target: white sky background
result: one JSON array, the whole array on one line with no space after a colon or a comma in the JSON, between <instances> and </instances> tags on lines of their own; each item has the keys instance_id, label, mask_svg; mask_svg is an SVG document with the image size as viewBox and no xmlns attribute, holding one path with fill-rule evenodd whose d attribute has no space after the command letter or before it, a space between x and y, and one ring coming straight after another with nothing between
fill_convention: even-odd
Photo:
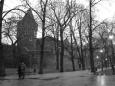
<instances>
[{"instance_id":1,"label":"white sky background","mask_svg":"<svg viewBox=\"0 0 115 86\"><path fill-rule=\"evenodd\" d=\"M95 4L95 9L96 15L98 20L101 21L105 19L110 19L114 17L115 17L115 9L114 11L115 7L115 0L103 0L103 1L99 3L96 5ZM7 8L7 10L12 8L22 3L21 2L20 0L5 0L5 4L4 2L5 5L4 10L6 10ZM76 2L84 4L86 6L88 6L88 0L76 0ZM35 3L36 0L29 0L33 2L31 3Z\"/></svg>"},{"instance_id":2,"label":"white sky background","mask_svg":"<svg viewBox=\"0 0 115 86\"><path fill-rule=\"evenodd\" d=\"M115 9L114 11L115 7L115 0L103 0L103 1L99 3L96 5L95 5L94 9L95 7L96 18L97 20L102 21L105 19L112 19L113 21L113 17L115 20ZM4 5L4 10L7 10L11 9L16 6L21 4L21 1L19 0L5 0ZM89 5L88 0L76 0L76 2L83 4L87 7ZM31 2L32 3L36 3L36 0L30 0ZM36 36L39 37L40 33L39 35Z\"/></svg>"},{"instance_id":3,"label":"white sky background","mask_svg":"<svg viewBox=\"0 0 115 86\"><path fill-rule=\"evenodd\" d=\"M96 15L96 19L100 21L103 21L105 19L113 19L111 18L115 17L115 9L114 11L115 7L115 0L104 0L100 2L94 6ZM75 0L81 3L86 5L87 7L88 5L88 0ZM97 1L99 0L95 0Z\"/></svg>"}]
</instances>

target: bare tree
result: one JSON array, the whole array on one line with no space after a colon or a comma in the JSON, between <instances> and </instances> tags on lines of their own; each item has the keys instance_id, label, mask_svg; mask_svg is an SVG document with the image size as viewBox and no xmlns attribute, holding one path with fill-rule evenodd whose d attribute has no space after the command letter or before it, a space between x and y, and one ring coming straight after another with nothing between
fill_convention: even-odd
<instances>
[{"instance_id":1,"label":"bare tree","mask_svg":"<svg viewBox=\"0 0 115 86\"><path fill-rule=\"evenodd\" d=\"M17 42L18 42L24 38L19 38L21 39L17 38L17 22L20 20L21 16L18 20L18 18L14 16L10 16L12 17L5 19L5 22L3 24L3 29L2 33L3 35L3 39L6 39L10 41L7 41L11 44L12 48L12 54L14 62L13 61L15 67L15 61L16 57L15 59L16 55L16 46Z\"/></svg>"},{"instance_id":2,"label":"bare tree","mask_svg":"<svg viewBox=\"0 0 115 86\"><path fill-rule=\"evenodd\" d=\"M93 54L93 50L92 39L92 20L93 22L92 17L92 7L94 6L101 1L103 0L94 1L96 0L89 0L89 25L88 23L89 29L89 46L90 60L91 72L95 73L94 59L93 56L94 58Z\"/></svg>"},{"instance_id":3,"label":"bare tree","mask_svg":"<svg viewBox=\"0 0 115 86\"><path fill-rule=\"evenodd\" d=\"M46 10L48 2L48 0L42 1L44 0L41 0L40 3L41 3L41 7L42 17L42 37L41 48L41 52L40 56L41 54L40 59L40 65L39 74L42 74L43 72L43 64L44 50L44 46L45 40L44 39L45 35L45 31L46 27L45 28L46 18Z\"/></svg>"},{"instance_id":4,"label":"bare tree","mask_svg":"<svg viewBox=\"0 0 115 86\"><path fill-rule=\"evenodd\" d=\"M12 9L11 9L7 11L4 11L3 13L4 0L1 0L0 3L0 53L1 51L0 56L1 59L0 62L1 67L0 72L1 75L5 75L5 70L4 63L3 50L2 41L1 43L2 37L2 22L7 15L7 13L8 15L11 11L16 10L26 13L22 10L17 8L17 6Z\"/></svg>"},{"instance_id":5,"label":"bare tree","mask_svg":"<svg viewBox=\"0 0 115 86\"><path fill-rule=\"evenodd\" d=\"M85 24L84 22L86 21L85 18L87 16L84 16L84 11L82 12L80 12L78 16L79 17L77 21L78 30L79 34L80 44L80 50L81 56L80 60L81 58L82 70L85 70L85 61L83 49L83 35L84 33L83 32L85 27L84 23ZM81 9L83 9L82 7Z\"/></svg>"},{"instance_id":6,"label":"bare tree","mask_svg":"<svg viewBox=\"0 0 115 86\"><path fill-rule=\"evenodd\" d=\"M79 62L79 67L81 70L81 65L83 70L85 69L85 61L83 48L84 46L83 45L85 38L85 34L87 31L87 16L88 14L87 9L84 8L83 5L79 5L79 9L80 9L75 17L72 22L72 28L69 29L71 29L74 40L74 42L76 46L77 51L79 55L78 64ZM78 33L79 33L79 36L75 34ZM80 41L77 41L78 40Z\"/></svg>"},{"instance_id":7,"label":"bare tree","mask_svg":"<svg viewBox=\"0 0 115 86\"><path fill-rule=\"evenodd\" d=\"M113 32L114 28L113 23L105 22L99 26L99 30L100 28L101 30L102 31L98 32L102 42L103 47L105 54L103 55L105 55L102 59L102 68L103 68L103 64L105 63L103 63L106 58L109 63L110 61L110 65L112 70L112 74L115 74L114 63L113 64L114 60L112 60L114 57L114 48L113 44L112 39L110 41L109 36L109 34L110 36L112 32L112 35L114 35L114 30ZM111 52L111 56L110 57L109 52ZM108 28L110 31L110 32L108 32ZM109 43L108 44L108 42L109 42ZM109 46L109 44L110 44L110 45ZM101 45L101 47L102 47L102 46ZM105 57L105 58L104 59L104 57ZM106 63L106 65L107 65L107 64ZM102 69L102 70L103 70L104 69Z\"/></svg>"},{"instance_id":8,"label":"bare tree","mask_svg":"<svg viewBox=\"0 0 115 86\"><path fill-rule=\"evenodd\" d=\"M54 44L55 44L55 55L56 55L56 69L59 70L59 52L60 52L60 47L59 46L60 44L59 44L59 25L57 23L50 27L49 27L48 31L49 31L49 35L51 35L52 32L54 38ZM51 19L52 23L54 22ZM55 22L55 21L54 21Z\"/></svg>"},{"instance_id":9,"label":"bare tree","mask_svg":"<svg viewBox=\"0 0 115 86\"><path fill-rule=\"evenodd\" d=\"M51 8L53 12L58 25L59 25L59 29L60 33L59 31L60 35L61 46L60 59L60 72L63 72L63 63L64 49L64 42L63 41L64 39L63 34L64 36L64 31L69 23L76 14L78 9L76 10L75 8L77 7L74 1L73 3L72 0L70 3L69 0L67 0L65 3L61 1L57 2L56 0L56 2L52 2L51 4Z\"/></svg>"},{"instance_id":10,"label":"bare tree","mask_svg":"<svg viewBox=\"0 0 115 86\"><path fill-rule=\"evenodd\" d=\"M40 55L40 63L39 70L39 74L43 74L43 65L44 51L45 37L45 31L48 26L46 24L46 18L47 12L48 8L47 10L49 0L42 0L38 1L39 4L38 9L33 8L29 2L28 0L22 0L26 2L26 6L27 6L36 13L38 17L40 20L41 27L42 33L42 38L40 48L41 46Z\"/></svg>"},{"instance_id":11,"label":"bare tree","mask_svg":"<svg viewBox=\"0 0 115 86\"><path fill-rule=\"evenodd\" d=\"M74 58L75 58L74 54L73 41L72 29L70 29L70 34L71 46L71 58L73 71L75 71L75 67ZM69 23L71 23L70 28L72 28L72 22Z\"/></svg>"}]
</instances>

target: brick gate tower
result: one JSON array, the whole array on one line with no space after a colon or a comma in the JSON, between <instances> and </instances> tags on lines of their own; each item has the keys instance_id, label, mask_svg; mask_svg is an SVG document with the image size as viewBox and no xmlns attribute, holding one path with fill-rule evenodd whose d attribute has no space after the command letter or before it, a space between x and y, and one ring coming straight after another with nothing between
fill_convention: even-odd
<instances>
[{"instance_id":1,"label":"brick gate tower","mask_svg":"<svg viewBox=\"0 0 115 86\"><path fill-rule=\"evenodd\" d=\"M25 53L27 52L25 51L36 50L36 38L38 25L37 24L32 13L31 9L30 9L28 10L27 11L27 12L21 21L18 22L17 27L17 41L18 39L17 45L18 49L18 53L21 55Z\"/></svg>"}]
</instances>

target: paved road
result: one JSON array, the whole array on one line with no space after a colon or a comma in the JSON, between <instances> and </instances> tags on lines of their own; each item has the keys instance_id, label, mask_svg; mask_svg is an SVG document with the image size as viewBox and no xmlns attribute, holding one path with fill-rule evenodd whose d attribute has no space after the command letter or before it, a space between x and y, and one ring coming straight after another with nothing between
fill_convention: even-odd
<instances>
[{"instance_id":1,"label":"paved road","mask_svg":"<svg viewBox=\"0 0 115 86\"><path fill-rule=\"evenodd\" d=\"M98 75L98 76L91 74L87 71L76 71L78 72L73 72L57 73L38 75L40 74L32 75L25 76L27 77L23 80L18 80L16 75L4 77L5 78L1 78L0 82L0 86L115 86L115 76Z\"/></svg>"}]
</instances>

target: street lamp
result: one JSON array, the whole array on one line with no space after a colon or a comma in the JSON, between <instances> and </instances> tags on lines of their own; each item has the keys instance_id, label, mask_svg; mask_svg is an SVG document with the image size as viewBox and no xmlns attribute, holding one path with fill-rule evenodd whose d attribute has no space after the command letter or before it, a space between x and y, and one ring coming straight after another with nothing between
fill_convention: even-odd
<instances>
[{"instance_id":1,"label":"street lamp","mask_svg":"<svg viewBox=\"0 0 115 86\"><path fill-rule=\"evenodd\" d=\"M103 50L102 48L99 52L101 53L101 66L103 72Z\"/></svg>"},{"instance_id":2,"label":"street lamp","mask_svg":"<svg viewBox=\"0 0 115 86\"><path fill-rule=\"evenodd\" d=\"M111 34L110 36L109 34L109 38L111 41L111 49L112 53L112 57L111 59L110 57L110 62L113 73L114 75L115 69L114 71L114 66L112 62L112 58L115 58L114 57L114 49L112 39L113 41L114 36Z\"/></svg>"},{"instance_id":3,"label":"street lamp","mask_svg":"<svg viewBox=\"0 0 115 86\"><path fill-rule=\"evenodd\" d=\"M103 53L103 50L101 48L100 53Z\"/></svg>"},{"instance_id":4,"label":"street lamp","mask_svg":"<svg viewBox=\"0 0 115 86\"><path fill-rule=\"evenodd\" d=\"M113 40L114 36L113 35L109 35L109 39L112 40Z\"/></svg>"},{"instance_id":5,"label":"street lamp","mask_svg":"<svg viewBox=\"0 0 115 86\"><path fill-rule=\"evenodd\" d=\"M107 61L109 59L106 58L105 60Z\"/></svg>"},{"instance_id":6,"label":"street lamp","mask_svg":"<svg viewBox=\"0 0 115 86\"><path fill-rule=\"evenodd\" d=\"M96 67L98 68L100 64L100 59L99 61L100 57L98 56L96 56Z\"/></svg>"},{"instance_id":7,"label":"street lamp","mask_svg":"<svg viewBox=\"0 0 115 86\"><path fill-rule=\"evenodd\" d=\"M113 41L114 36L113 35L109 35L109 38L111 42L111 47L112 55L111 53L113 59L114 57L114 52Z\"/></svg>"},{"instance_id":8,"label":"street lamp","mask_svg":"<svg viewBox=\"0 0 115 86\"><path fill-rule=\"evenodd\" d=\"M105 58L104 64L107 69L108 66L108 60L109 59Z\"/></svg>"},{"instance_id":9,"label":"street lamp","mask_svg":"<svg viewBox=\"0 0 115 86\"><path fill-rule=\"evenodd\" d=\"M99 56L96 56L97 59L99 59Z\"/></svg>"}]
</instances>

